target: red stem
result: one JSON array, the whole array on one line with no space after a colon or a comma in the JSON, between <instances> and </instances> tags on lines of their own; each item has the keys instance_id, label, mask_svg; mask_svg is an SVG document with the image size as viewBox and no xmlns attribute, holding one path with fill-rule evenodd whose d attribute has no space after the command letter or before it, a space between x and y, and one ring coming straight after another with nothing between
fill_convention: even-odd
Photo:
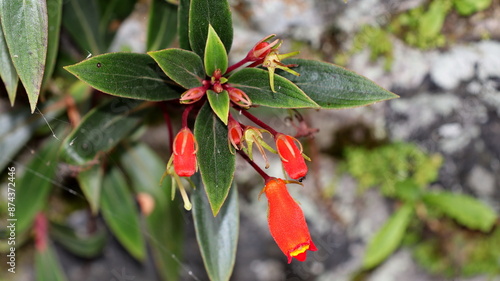
<instances>
[{"instance_id":1,"label":"red stem","mask_svg":"<svg viewBox=\"0 0 500 281\"><path fill-rule=\"evenodd\" d=\"M250 159L248 155L241 150L237 150L237 151L241 157L245 159L263 178L266 183L271 177L260 168L255 162Z\"/></svg>"},{"instance_id":2,"label":"red stem","mask_svg":"<svg viewBox=\"0 0 500 281\"><path fill-rule=\"evenodd\" d=\"M268 131L274 136L275 136L279 133L278 132L259 119L255 116L246 110L241 110L242 114L250 120L259 126Z\"/></svg>"},{"instance_id":3,"label":"red stem","mask_svg":"<svg viewBox=\"0 0 500 281\"><path fill-rule=\"evenodd\" d=\"M190 112L193 108L193 107L192 103L185 108L185 109L182 115L182 128L184 128L188 127L188 117Z\"/></svg>"},{"instance_id":4,"label":"red stem","mask_svg":"<svg viewBox=\"0 0 500 281\"><path fill-rule=\"evenodd\" d=\"M160 103L160 107L162 111L164 120L167 127L167 130L169 138L169 143L170 153L172 153L173 143L174 138L173 135L173 129L170 116L168 113L168 111L165 103L163 102Z\"/></svg>"},{"instance_id":5,"label":"red stem","mask_svg":"<svg viewBox=\"0 0 500 281\"><path fill-rule=\"evenodd\" d=\"M233 65L232 65L227 69L225 74L229 73L233 71L249 61L247 57L245 57L245 58L238 62Z\"/></svg>"}]
</instances>

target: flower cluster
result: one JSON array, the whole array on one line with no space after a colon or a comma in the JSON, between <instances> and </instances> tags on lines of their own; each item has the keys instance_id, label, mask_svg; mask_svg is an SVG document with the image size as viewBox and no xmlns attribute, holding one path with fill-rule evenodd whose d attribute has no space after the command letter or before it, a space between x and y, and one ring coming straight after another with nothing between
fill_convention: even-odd
<instances>
[{"instance_id":1,"label":"flower cluster","mask_svg":"<svg viewBox=\"0 0 500 281\"><path fill-rule=\"evenodd\" d=\"M227 119L221 118L227 125L228 145L231 152L236 152L249 162L254 168L265 180L265 187L262 192L267 196L269 209L268 218L270 233L290 263L293 257L302 262L306 259L306 252L317 250L311 239L303 213L300 207L289 194L286 187L286 183L300 183L306 177L308 170L305 160L310 160L303 152L302 145L295 137L279 132L272 128L252 114L247 110L252 106L252 102L246 93L230 84L225 76L241 66L252 67L261 66L268 69L271 92L275 92L274 85L274 70L278 68L289 72L295 75L300 75L289 68L296 65L284 65L281 60L299 52L280 55L277 50L281 44L280 40L268 42L275 35L271 35L258 42L248 53L244 59L228 68L224 74L219 68L213 72L212 76L202 81L202 86L189 89L180 96L180 103L188 105L182 117L183 128L177 133L172 145L172 154L163 177L170 175L174 184L178 186L184 201L184 207L188 210L192 207L186 192L181 182L181 177L189 179L197 170L197 159L196 153L198 149L195 137L187 125L187 118L191 109L210 91L220 94L226 90L232 106L259 127L242 124L233 117L230 111L227 112ZM253 152L254 144L265 160L267 169L270 165L266 154L266 150L279 156L284 171L291 180L285 180L268 176L258 165L253 162ZM274 141L269 145L264 139L264 134L271 136ZM301 131L305 131L309 128L302 128ZM298 131L298 137L302 133Z\"/></svg>"}]
</instances>

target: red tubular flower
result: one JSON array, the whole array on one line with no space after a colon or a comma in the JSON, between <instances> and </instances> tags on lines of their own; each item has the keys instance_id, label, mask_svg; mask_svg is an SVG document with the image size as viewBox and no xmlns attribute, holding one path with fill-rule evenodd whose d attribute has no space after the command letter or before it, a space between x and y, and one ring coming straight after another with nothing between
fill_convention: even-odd
<instances>
[{"instance_id":1,"label":"red tubular flower","mask_svg":"<svg viewBox=\"0 0 500 281\"><path fill-rule=\"evenodd\" d=\"M197 168L197 162L196 155L197 147L195 139L193 134L189 128L185 127L179 131L174 140L173 155L173 161L174 169L176 174L182 177L190 177L196 172Z\"/></svg>"},{"instance_id":2,"label":"red tubular flower","mask_svg":"<svg viewBox=\"0 0 500 281\"><path fill-rule=\"evenodd\" d=\"M266 184L264 191L268 200L268 222L271 234L281 250L288 258L288 264L294 258L302 262L306 259L306 251L316 251L317 249L311 239L309 231L302 211L299 205L290 195L287 190L286 183L283 179L271 178Z\"/></svg>"},{"instance_id":3,"label":"red tubular flower","mask_svg":"<svg viewBox=\"0 0 500 281\"><path fill-rule=\"evenodd\" d=\"M233 146L235 149L239 150L241 146L241 142L243 135L243 129L238 121L237 121L230 115L229 114L228 131L228 138L229 144Z\"/></svg>"},{"instance_id":4,"label":"red tubular flower","mask_svg":"<svg viewBox=\"0 0 500 281\"><path fill-rule=\"evenodd\" d=\"M279 38L270 43L266 42L276 36L274 35L276 34L271 34L260 41L256 44L254 46L249 52L246 57L247 61L258 61L262 62L264 59L279 42Z\"/></svg>"},{"instance_id":5,"label":"red tubular flower","mask_svg":"<svg viewBox=\"0 0 500 281\"><path fill-rule=\"evenodd\" d=\"M303 156L302 151L302 147L299 141L291 136L278 133L275 137L277 151L282 161L284 169L290 177L290 178L298 180L306 176L308 169Z\"/></svg>"}]
</instances>

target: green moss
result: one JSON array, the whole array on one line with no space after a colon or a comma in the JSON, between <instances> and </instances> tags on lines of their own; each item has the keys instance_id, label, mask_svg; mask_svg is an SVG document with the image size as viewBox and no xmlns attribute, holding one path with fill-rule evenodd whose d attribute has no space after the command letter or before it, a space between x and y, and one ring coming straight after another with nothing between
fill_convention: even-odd
<instances>
[{"instance_id":1,"label":"green moss","mask_svg":"<svg viewBox=\"0 0 500 281\"><path fill-rule=\"evenodd\" d=\"M423 188L436 179L440 167L442 162L442 157L438 155L430 155L425 153L414 144L404 143L394 143L369 150L365 148L355 147L345 149L345 160L343 164L344 169L354 177L359 183L360 190L364 190L370 187L379 186L384 195L392 197L397 196L396 187L398 184L410 191L402 193L402 197L412 197L414 186L417 188Z\"/></svg>"}]
</instances>

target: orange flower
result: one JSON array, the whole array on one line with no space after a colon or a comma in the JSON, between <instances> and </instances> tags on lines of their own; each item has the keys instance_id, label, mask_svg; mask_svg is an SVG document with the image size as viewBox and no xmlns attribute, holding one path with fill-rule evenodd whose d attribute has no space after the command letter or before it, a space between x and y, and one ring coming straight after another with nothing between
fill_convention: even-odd
<instances>
[{"instance_id":1,"label":"orange flower","mask_svg":"<svg viewBox=\"0 0 500 281\"><path fill-rule=\"evenodd\" d=\"M173 163L174 169L176 174L182 177L190 177L196 172L197 168L197 162L196 155L197 147L195 139L193 134L189 128L185 127L179 131L174 140L173 149Z\"/></svg>"},{"instance_id":2,"label":"orange flower","mask_svg":"<svg viewBox=\"0 0 500 281\"><path fill-rule=\"evenodd\" d=\"M290 178L298 180L306 176L308 169L304 159L305 155L303 155L302 151L302 147L299 141L291 136L278 133L275 137L277 151L282 161L284 169L290 177Z\"/></svg>"},{"instance_id":3,"label":"orange flower","mask_svg":"<svg viewBox=\"0 0 500 281\"><path fill-rule=\"evenodd\" d=\"M237 88L229 87L229 86L225 88L228 92L230 100L239 106L243 107L244 108L249 108L252 104L251 100L245 92Z\"/></svg>"},{"instance_id":4,"label":"orange flower","mask_svg":"<svg viewBox=\"0 0 500 281\"><path fill-rule=\"evenodd\" d=\"M271 234L277 244L281 250L288 258L288 264L294 258L303 262L306 258L306 251L316 251L317 249L311 239L309 231L302 211L298 204L290 195L287 190L286 183L283 179L272 178L266 182L264 191L268 200L268 222Z\"/></svg>"},{"instance_id":5,"label":"orange flower","mask_svg":"<svg viewBox=\"0 0 500 281\"><path fill-rule=\"evenodd\" d=\"M180 99L180 103L185 104L190 104L196 102L202 98L205 94L207 89L205 86L199 86L201 87L197 87L189 89L182 94Z\"/></svg>"}]
</instances>

